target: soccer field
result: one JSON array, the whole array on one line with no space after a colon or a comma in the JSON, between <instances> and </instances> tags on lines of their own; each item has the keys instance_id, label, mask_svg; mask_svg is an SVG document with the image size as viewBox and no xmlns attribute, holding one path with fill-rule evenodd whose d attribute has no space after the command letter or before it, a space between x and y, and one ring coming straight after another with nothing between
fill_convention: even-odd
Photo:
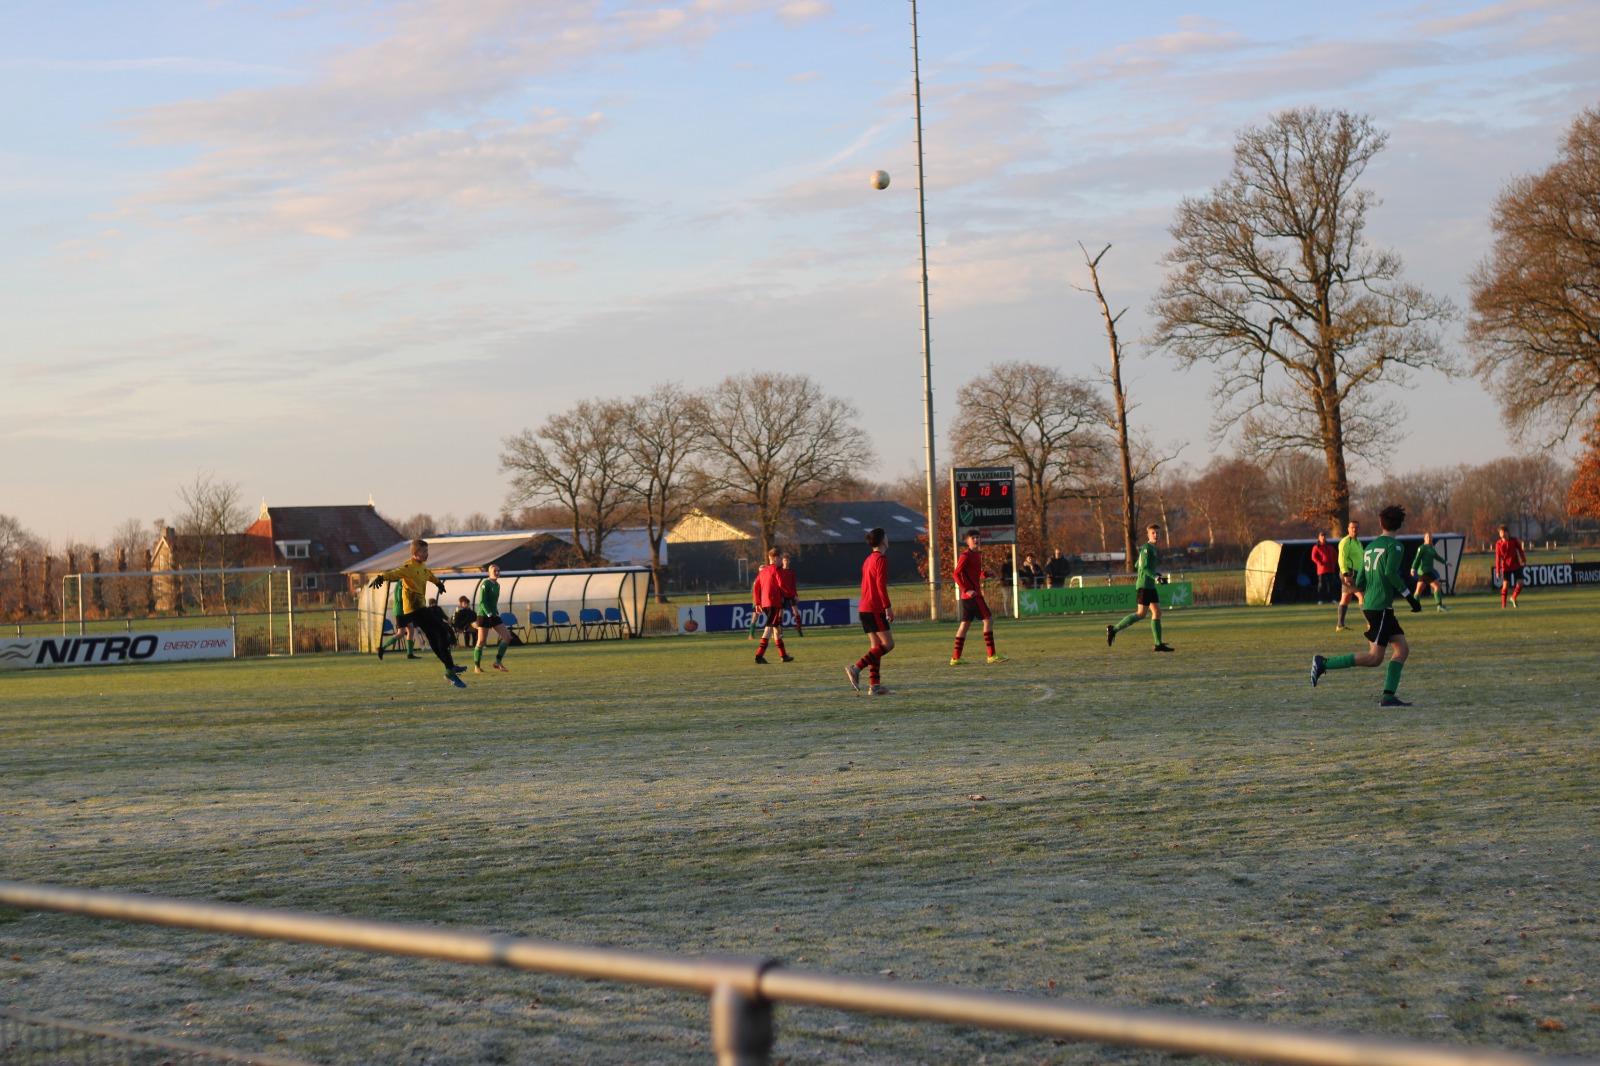
<instances>
[{"instance_id":1,"label":"soccer field","mask_svg":"<svg viewBox=\"0 0 1600 1066\"><path fill-rule=\"evenodd\" d=\"M465 693L450 689L433 662L347 656L0 674L0 877L477 928L559 940L674 952L770 953L802 967L1285 1024L1569 1055L1600 1056L1600 725L1600 591L1530 591L1516 612L1485 595L1457 599L1450 614L1401 615L1414 646L1400 692L1414 708L1379 712L1380 670L1344 670L1309 688L1310 654L1360 650L1359 632L1333 633L1331 608L1213 609L1169 613L1164 634L1178 654L1152 656L1144 623L1104 645L1104 616L997 623L1005 665L986 666L974 631L963 668L947 667L952 625L905 626L883 672L895 695L874 700L851 693L842 669L866 647L860 632L814 631L789 643L797 663L756 667L742 634L512 649L509 675L469 676ZM0 1006L327 1062L707 1062L705 1003L686 995L0 910ZM778 1057L786 1062L1129 1062L1161 1057L819 1011L779 1009Z\"/></svg>"}]
</instances>

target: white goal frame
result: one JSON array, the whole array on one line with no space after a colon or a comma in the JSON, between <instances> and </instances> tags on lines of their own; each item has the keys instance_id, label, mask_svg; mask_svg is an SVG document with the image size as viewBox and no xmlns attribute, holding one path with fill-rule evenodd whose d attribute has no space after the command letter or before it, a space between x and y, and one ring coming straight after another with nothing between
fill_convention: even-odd
<instances>
[{"instance_id":1,"label":"white goal frame","mask_svg":"<svg viewBox=\"0 0 1600 1066\"><path fill-rule=\"evenodd\" d=\"M81 572L63 575L61 588L62 602L62 636L68 636L68 628L74 621L70 615L69 586L76 589L76 616L77 636L86 635L85 596L85 581L138 578L154 580L187 577L214 577L225 580L232 575L267 574L267 627L270 636L275 612L274 582L276 575L282 574L284 578L283 598L288 630L288 655L294 655L294 572L291 567L279 566L198 568L150 571L115 571ZM162 616L146 616L157 620Z\"/></svg>"}]
</instances>

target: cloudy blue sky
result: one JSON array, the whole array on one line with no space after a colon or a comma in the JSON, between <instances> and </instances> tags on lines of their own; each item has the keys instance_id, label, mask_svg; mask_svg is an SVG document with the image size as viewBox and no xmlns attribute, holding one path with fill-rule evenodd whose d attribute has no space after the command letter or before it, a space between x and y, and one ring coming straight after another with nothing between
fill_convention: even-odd
<instances>
[{"instance_id":1,"label":"cloudy blue sky","mask_svg":"<svg viewBox=\"0 0 1600 1066\"><path fill-rule=\"evenodd\" d=\"M0 431L0 509L51 540L103 540L120 520L173 514L177 486L205 470L277 505L375 501L388 514L496 511L507 487L496 462L501 439L589 396L635 394L666 378L696 386L754 367L807 372L860 405L886 479L919 468L921 420L908 4L901 0L344 0L152 0L135 3L6 3L0 49ZM1600 102L1600 28L1592 0L1310 4L927 0L921 5L937 420L947 427L955 390L996 359L1030 359L1096 374L1106 350L1076 244L1114 244L1103 270L1133 352L1131 386L1154 439L1187 443L1184 461L1202 466L1211 453L1205 370L1182 375L1140 346L1175 204L1223 178L1234 131L1284 107L1310 104L1364 111L1392 135L1367 182L1383 199L1368 232L1403 255L1411 278L1464 304L1464 275L1487 249L1487 210L1508 177L1547 165L1574 113ZM1481 460L1540 444L1510 439L1480 386L1430 375L1415 381L1399 468ZM866 185L877 167L896 179L882 194Z\"/></svg>"}]
</instances>

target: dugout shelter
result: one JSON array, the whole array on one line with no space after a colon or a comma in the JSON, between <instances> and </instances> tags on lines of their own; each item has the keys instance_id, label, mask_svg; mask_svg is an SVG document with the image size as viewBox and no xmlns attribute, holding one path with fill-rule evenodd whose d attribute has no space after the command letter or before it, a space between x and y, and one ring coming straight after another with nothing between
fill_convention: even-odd
<instances>
[{"instance_id":1,"label":"dugout shelter","mask_svg":"<svg viewBox=\"0 0 1600 1066\"><path fill-rule=\"evenodd\" d=\"M500 609L507 625L524 643L638 637L643 633L645 611L652 585L649 567L629 566L549 570L500 570ZM392 591L388 583L374 590L363 582L359 600L361 651L373 651L392 619ZM488 577L486 570L445 570L434 567L430 556L429 564L446 589L438 598L447 615L453 611L458 597L465 596L475 604L479 584ZM430 599L436 590L429 588Z\"/></svg>"},{"instance_id":2,"label":"dugout shelter","mask_svg":"<svg viewBox=\"0 0 1600 1066\"><path fill-rule=\"evenodd\" d=\"M1317 577L1309 554L1316 539L1263 540L1251 550L1245 566L1245 596L1247 605L1272 605L1317 602ZM1465 543L1464 535L1456 533L1434 533L1434 545L1441 558L1441 580L1445 594L1453 595ZM1395 536L1402 548L1402 573L1409 575L1411 564L1422 541L1422 534L1403 533ZM1361 538L1363 546L1375 538ZM1330 538L1329 543L1337 546L1337 538Z\"/></svg>"}]
</instances>

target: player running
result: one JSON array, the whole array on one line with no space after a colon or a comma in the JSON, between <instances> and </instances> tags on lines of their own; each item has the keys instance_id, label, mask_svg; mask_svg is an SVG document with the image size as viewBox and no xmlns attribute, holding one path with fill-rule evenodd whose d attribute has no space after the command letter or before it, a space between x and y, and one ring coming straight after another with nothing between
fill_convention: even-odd
<instances>
[{"instance_id":1,"label":"player running","mask_svg":"<svg viewBox=\"0 0 1600 1066\"><path fill-rule=\"evenodd\" d=\"M1420 600L1425 591L1431 589L1438 612L1445 612L1449 609L1443 603L1443 582L1434 565L1441 558L1437 550L1433 545L1433 536L1431 532L1424 532L1423 541L1413 560L1411 568L1411 576L1415 584L1414 598Z\"/></svg>"},{"instance_id":2,"label":"player running","mask_svg":"<svg viewBox=\"0 0 1600 1066\"><path fill-rule=\"evenodd\" d=\"M1007 658L997 654L993 634L992 613L985 600L982 590L982 579L989 576L983 569L979 532L969 530L964 538L965 547L954 565L953 575L960 601L961 619L957 627L950 666L962 665L962 653L967 632L972 621L981 619L983 636L987 653L986 663L993 664L1007 662Z\"/></svg>"},{"instance_id":3,"label":"player running","mask_svg":"<svg viewBox=\"0 0 1600 1066\"><path fill-rule=\"evenodd\" d=\"M766 554L768 562L760 568L752 588L753 613L759 611L766 620L754 658L754 664L766 665L765 653L770 641L775 643L781 661L785 663L795 661L785 650L782 633L782 618L783 590L777 562L779 553L776 548L769 548Z\"/></svg>"},{"instance_id":4,"label":"player running","mask_svg":"<svg viewBox=\"0 0 1600 1066\"><path fill-rule=\"evenodd\" d=\"M510 635L498 608L500 589L499 580L500 569L496 563L488 566L488 576L479 586L477 594L475 627L478 633L473 653L473 674L483 674L481 663L488 636L491 630L497 635L498 641L493 668L501 672L509 672L503 664L503 659L510 640Z\"/></svg>"},{"instance_id":5,"label":"player running","mask_svg":"<svg viewBox=\"0 0 1600 1066\"><path fill-rule=\"evenodd\" d=\"M1358 599L1355 583L1356 578L1363 568L1363 547L1358 535L1359 524L1352 519L1348 524L1348 535L1340 540L1338 547L1338 558L1342 587L1338 605L1336 632L1346 630L1347 605Z\"/></svg>"},{"instance_id":6,"label":"player running","mask_svg":"<svg viewBox=\"0 0 1600 1066\"><path fill-rule=\"evenodd\" d=\"M1106 625L1106 641L1108 646L1112 645L1118 633L1144 618L1147 606L1150 613L1155 652L1174 652L1174 648L1163 641L1157 575L1159 554L1156 543L1160 531L1159 526L1152 524L1147 527L1147 541L1139 550L1135 573L1136 605L1135 612L1126 616L1118 622Z\"/></svg>"},{"instance_id":7,"label":"player running","mask_svg":"<svg viewBox=\"0 0 1600 1066\"><path fill-rule=\"evenodd\" d=\"M415 626L422 631L434 653L444 665L446 679L459 688L466 688L465 684L457 675L464 667L455 665L451 652L452 638L439 613L430 608L426 601L426 585L431 583L443 594L444 585L425 564L429 554L428 544L420 538L411 540L411 556L406 564L375 576L368 585L377 589L387 580L401 585L403 613L396 619L396 625ZM381 644L378 657L382 658Z\"/></svg>"},{"instance_id":8,"label":"player running","mask_svg":"<svg viewBox=\"0 0 1600 1066\"><path fill-rule=\"evenodd\" d=\"M803 624L798 602L797 575L791 564L791 557L785 553L780 555L778 573L783 594L782 611L793 611L792 618L797 637L803 637Z\"/></svg>"},{"instance_id":9,"label":"player running","mask_svg":"<svg viewBox=\"0 0 1600 1066\"><path fill-rule=\"evenodd\" d=\"M869 635L870 645L866 654L854 664L846 666L845 671L852 687L859 693L861 670L869 669L869 696L888 695L891 691L881 684L880 666L882 658L894 649L894 640L891 630L893 614L887 587L887 535L883 528L873 528L866 533L865 539L871 550L863 564L859 614L863 630Z\"/></svg>"},{"instance_id":10,"label":"player running","mask_svg":"<svg viewBox=\"0 0 1600 1066\"><path fill-rule=\"evenodd\" d=\"M1364 653L1332 656L1314 655L1311 668L1311 680L1313 688L1327 671L1359 666L1375 667L1383 663L1388 646L1394 646L1394 655L1387 667L1380 708L1412 706L1396 696L1403 666L1409 655L1409 646L1391 606L1396 594L1405 599L1413 613L1421 611L1420 602L1412 596L1401 570L1402 548L1392 535L1403 525L1405 510L1397 505L1390 505L1379 513L1381 535L1368 543L1363 554L1363 568L1355 577L1354 587L1363 592L1362 609L1368 624L1365 634L1370 648Z\"/></svg>"},{"instance_id":11,"label":"player running","mask_svg":"<svg viewBox=\"0 0 1600 1066\"><path fill-rule=\"evenodd\" d=\"M1506 607L1508 591L1510 595L1510 603L1513 608L1518 607L1517 600L1523 586L1526 558L1520 539L1509 535L1507 526L1501 524L1498 528L1498 538L1495 544L1494 572L1500 581L1500 598L1502 610Z\"/></svg>"}]
</instances>

